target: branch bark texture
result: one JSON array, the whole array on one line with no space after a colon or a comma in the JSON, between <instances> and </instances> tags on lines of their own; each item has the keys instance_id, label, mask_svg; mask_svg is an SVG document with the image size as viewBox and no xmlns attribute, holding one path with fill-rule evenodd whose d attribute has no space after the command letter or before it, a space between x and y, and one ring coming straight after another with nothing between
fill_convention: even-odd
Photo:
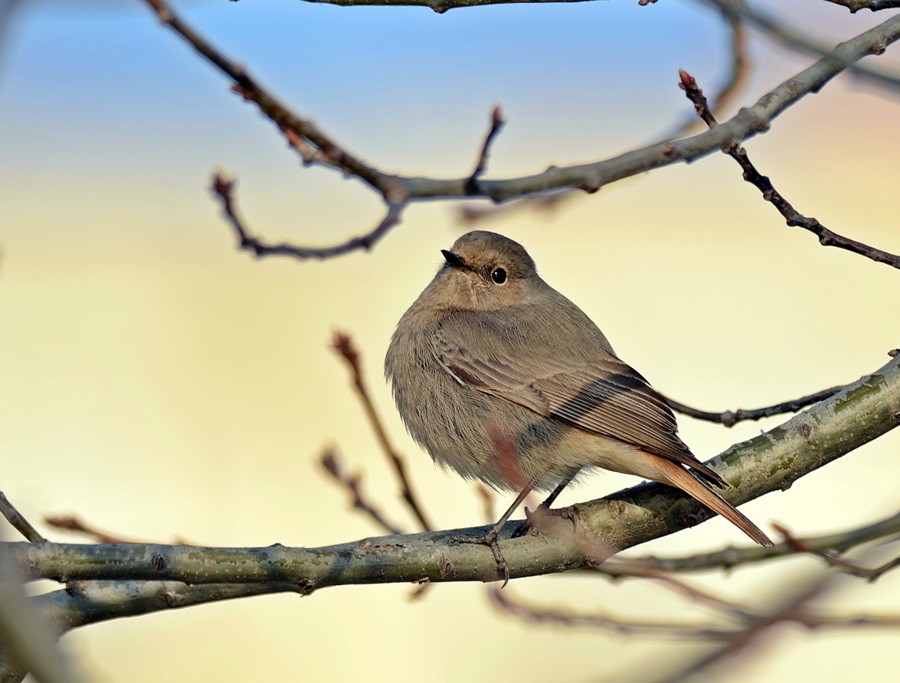
<instances>
[{"instance_id":1,"label":"branch bark texture","mask_svg":"<svg viewBox=\"0 0 900 683\"><path fill-rule=\"evenodd\" d=\"M212 548L142 544L89 545L45 543L19 543L3 544L25 577L29 579L179 581L189 584L278 583L304 595L327 586L397 582L494 581L500 578L491 550L483 546L451 543L451 538L463 534L484 534L485 528L375 538L321 548L290 548L278 545L262 548ZM883 367L780 426L730 448L709 463L734 487L724 494L732 504L740 504L770 492L789 488L794 481L889 431L900 423L900 355ZM690 526L714 515L690 498L658 484L644 484L601 499L570 507L571 519L551 518L540 534L510 539L520 522L509 523L500 542L512 578L572 570L593 564L597 547L624 549Z\"/></svg>"}]
</instances>

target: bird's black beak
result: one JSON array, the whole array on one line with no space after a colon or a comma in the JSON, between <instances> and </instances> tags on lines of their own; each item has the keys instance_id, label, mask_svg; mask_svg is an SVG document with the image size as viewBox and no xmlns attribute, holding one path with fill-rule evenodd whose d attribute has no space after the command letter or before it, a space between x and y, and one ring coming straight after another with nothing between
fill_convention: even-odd
<instances>
[{"instance_id":1,"label":"bird's black beak","mask_svg":"<svg viewBox=\"0 0 900 683\"><path fill-rule=\"evenodd\" d=\"M468 269L466 262L457 254L448 250L441 250L441 252L447 262L451 267L459 269Z\"/></svg>"}]
</instances>

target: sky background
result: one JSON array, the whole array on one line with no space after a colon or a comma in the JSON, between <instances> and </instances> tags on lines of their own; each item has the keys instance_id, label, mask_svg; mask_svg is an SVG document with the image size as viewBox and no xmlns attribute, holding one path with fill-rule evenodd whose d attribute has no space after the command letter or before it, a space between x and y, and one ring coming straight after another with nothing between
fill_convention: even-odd
<instances>
[{"instance_id":1,"label":"sky background","mask_svg":"<svg viewBox=\"0 0 900 683\"><path fill-rule=\"evenodd\" d=\"M394 324L431 278L445 249L465 230L452 203L417 204L374 250L324 262L258 259L240 251L207 187L216 167L238 176L237 200L249 226L266 239L328 245L371 229L382 217L381 201L357 182L321 168L303 168L272 125L136 0L27 0L0 34L0 414L2 489L28 518L72 512L109 531L159 542L183 537L207 546L327 545L379 534L318 471L318 456L330 444L359 472L392 519L412 529L341 363L327 347L334 329L350 331L364 354L365 377L435 521L444 529L483 523L473 487L434 466L406 435L381 376L381 364ZM556 164L602 159L655 140L693 112L676 83L683 67L710 93L727 75L729 36L716 15L697 3L665 1L644 8L631 1L465 9L438 15L423 9L339 8L295 2L210 0L177 4L187 21L299 111L364 158L391 172L456 177L470 171L495 103L509 120L492 149L488 177L530 174ZM525 244L545 278L598 322L619 354L664 393L710 411L766 405L850 381L879 368L900 342L900 278L895 270L819 244L812 235L787 227L723 154L616 183L591 196L578 196L551 213L519 211L479 225ZM487 606L481 585L441 585L413 604L410 586L341 587L304 597L277 595L104 623L74 632L62 641L95 681L320 679L353 680L635 681L702 652L704 646L524 624ZM747 146L752 159L796 207L837 231L895 253L900 252L897 97L845 75L785 113ZM798 533L826 532L865 523L896 512L899 434L895 432L742 509L763 528L777 520ZM787 625L774 631L759 655L717 673L715 680L892 680L896 632L809 634ZM630 617L703 616L655 586L564 576L515 581L507 590L528 600ZM698 586L759 605L771 600L813 560L794 560L765 569L695 576ZM830 42L846 39L887 18L805 0L777 12ZM737 105L746 105L813 61L752 34L753 74ZM719 519L637 549L636 553L681 554L745 543L739 531ZM786 418L725 428L680 418L681 434L702 460ZM839 610L896 612L900 587L896 573L869 587L848 581ZM603 473L564 494L562 504L586 500L634 483L632 478ZM871 63L900 71L896 47Z\"/></svg>"}]
</instances>

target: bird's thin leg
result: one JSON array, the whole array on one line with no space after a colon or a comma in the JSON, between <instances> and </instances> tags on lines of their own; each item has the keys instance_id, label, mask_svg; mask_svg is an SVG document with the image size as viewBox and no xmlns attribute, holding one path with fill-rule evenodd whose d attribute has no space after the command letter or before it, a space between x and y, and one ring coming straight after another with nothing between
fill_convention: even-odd
<instances>
[{"instance_id":1,"label":"bird's thin leg","mask_svg":"<svg viewBox=\"0 0 900 683\"><path fill-rule=\"evenodd\" d=\"M503 587L509 582L509 571L508 566L500 551L497 539L501 530L512 515L533 489L533 485L528 483L517 496L515 500L486 535L478 537L457 536L450 539L450 543L465 543L487 545L492 551L498 570L504 578Z\"/></svg>"},{"instance_id":2,"label":"bird's thin leg","mask_svg":"<svg viewBox=\"0 0 900 683\"><path fill-rule=\"evenodd\" d=\"M512 515L525 499L533 491L533 485L530 484L525 486L507 510L506 510L492 529L484 538L495 541L501 530Z\"/></svg>"},{"instance_id":3,"label":"bird's thin leg","mask_svg":"<svg viewBox=\"0 0 900 683\"><path fill-rule=\"evenodd\" d=\"M539 506L532 515L545 513L549 510L551 506L562 492L572 481L578 473L577 471L569 477L563 480L549 495ZM530 515L528 519L522 526L520 526L513 535L513 539L523 536L529 532L532 526Z\"/></svg>"}]
</instances>

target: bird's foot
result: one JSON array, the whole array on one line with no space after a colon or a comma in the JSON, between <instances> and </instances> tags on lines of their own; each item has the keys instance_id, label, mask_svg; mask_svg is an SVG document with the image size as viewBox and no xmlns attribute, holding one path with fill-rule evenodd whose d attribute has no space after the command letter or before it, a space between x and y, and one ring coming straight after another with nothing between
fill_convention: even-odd
<instances>
[{"instance_id":1,"label":"bird's foot","mask_svg":"<svg viewBox=\"0 0 900 683\"><path fill-rule=\"evenodd\" d=\"M449 539L449 543L454 544L475 544L488 546L493 554L499 576L503 578L503 589L508 583L510 578L508 565L500 551L498 540L498 529L494 528L490 532L483 536L454 536Z\"/></svg>"},{"instance_id":2,"label":"bird's foot","mask_svg":"<svg viewBox=\"0 0 900 683\"><path fill-rule=\"evenodd\" d=\"M526 535L539 528L542 520L551 515L567 519L573 524L573 528L577 526L574 513L569 508L553 509L542 503L532 512L526 507L524 510L526 517L526 521L513 533L512 538L518 538Z\"/></svg>"}]
</instances>

